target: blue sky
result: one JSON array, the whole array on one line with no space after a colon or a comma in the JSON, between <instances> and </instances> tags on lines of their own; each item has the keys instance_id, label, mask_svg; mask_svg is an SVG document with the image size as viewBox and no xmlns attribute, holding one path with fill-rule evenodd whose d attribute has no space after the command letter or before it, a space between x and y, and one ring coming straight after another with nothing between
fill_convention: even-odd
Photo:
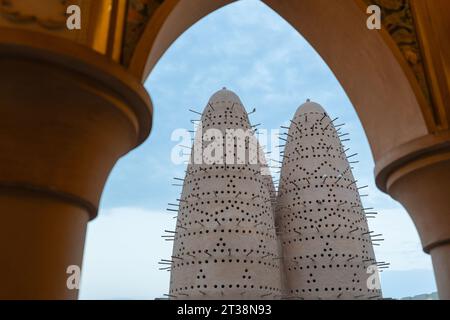
<instances>
[{"instance_id":1,"label":"blue sky","mask_svg":"<svg viewBox=\"0 0 450 320\"><path fill-rule=\"evenodd\" d=\"M301 35L268 7L256 0L241 0L217 11L204 18L183 34L169 49L158 63L145 84L154 104L154 122L152 134L144 144L119 161L108 180L102 199L99 217L89 224L85 252L80 299L153 299L167 293L170 273L158 270L158 259L170 257L172 242L165 242L160 236L164 230L173 230L175 221L166 210L167 204L178 198L181 188L172 186L174 177L184 178L185 165L175 165L171 160L171 152L178 142L170 140L173 131L179 128L193 129L190 120L198 117L187 109L202 111L211 95L225 86L239 95L248 112L256 107L257 112L249 117L253 124L262 123L261 128L272 130L288 124L298 106L308 98L321 104L331 116L338 117L352 139L347 143L351 153L358 153L359 164L355 165L354 174L361 185L369 185L369 197L364 198L366 207L375 207L379 214L369 226L378 233L383 233L386 240L381 246L375 248L377 260L391 262L391 269L382 273L382 288L386 297L401 297L436 291L430 257L422 252L419 239L412 223L404 209L388 196L378 191L373 182L373 161L364 132L353 108L344 91L330 69Z\"/></svg>"}]
</instances>

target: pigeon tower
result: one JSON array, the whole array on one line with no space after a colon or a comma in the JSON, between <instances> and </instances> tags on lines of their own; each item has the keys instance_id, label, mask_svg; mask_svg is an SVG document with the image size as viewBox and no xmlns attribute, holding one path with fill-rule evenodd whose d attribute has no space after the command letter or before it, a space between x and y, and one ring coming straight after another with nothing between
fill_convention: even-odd
<instances>
[{"instance_id":1,"label":"pigeon tower","mask_svg":"<svg viewBox=\"0 0 450 320\"><path fill-rule=\"evenodd\" d=\"M377 283L378 273L372 243L372 235L368 228L367 218L372 213L362 207L357 182L353 177L350 163L352 155L347 155L334 122L320 105L307 100L297 111L291 123L287 134L280 179L276 212L276 217L282 251L286 285L285 299L381 299L381 292L366 283Z\"/></svg>"},{"instance_id":2,"label":"pigeon tower","mask_svg":"<svg viewBox=\"0 0 450 320\"><path fill-rule=\"evenodd\" d=\"M176 204L177 218L176 230L171 231L174 242L172 257L162 261L168 264L171 272L170 290L168 295L170 299L281 299L280 260L271 197L274 191L270 189L271 177L261 173L266 161L259 161L261 155L253 150L259 148L247 114L238 96L225 88L213 94L204 110L198 125L190 160L182 186L182 193Z\"/></svg>"}]
</instances>

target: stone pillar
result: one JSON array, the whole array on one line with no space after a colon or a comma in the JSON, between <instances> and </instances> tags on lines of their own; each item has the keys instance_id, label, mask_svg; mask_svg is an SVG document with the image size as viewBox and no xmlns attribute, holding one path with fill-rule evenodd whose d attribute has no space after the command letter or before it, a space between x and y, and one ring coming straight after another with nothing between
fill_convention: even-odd
<instances>
[{"instance_id":1,"label":"stone pillar","mask_svg":"<svg viewBox=\"0 0 450 320\"><path fill-rule=\"evenodd\" d=\"M129 75L123 68L91 50L68 41L32 32L4 29L0 34L0 251L0 299L77 299L78 290L69 290L66 283L69 276L66 272L69 265L81 266L87 222L96 216L100 197L107 177L117 160L144 140L150 132L152 115L150 99L138 80Z\"/></svg>"},{"instance_id":2,"label":"stone pillar","mask_svg":"<svg viewBox=\"0 0 450 320\"><path fill-rule=\"evenodd\" d=\"M444 151L425 156L405 164L391 174L387 180L387 192L407 209L417 228L423 245L424 251L431 254L440 299L450 299L450 151Z\"/></svg>"}]
</instances>

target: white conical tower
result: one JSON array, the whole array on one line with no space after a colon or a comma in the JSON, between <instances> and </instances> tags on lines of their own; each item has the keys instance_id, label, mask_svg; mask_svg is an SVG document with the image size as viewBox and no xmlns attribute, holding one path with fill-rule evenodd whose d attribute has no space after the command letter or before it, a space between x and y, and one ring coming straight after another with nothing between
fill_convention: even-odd
<instances>
[{"instance_id":1,"label":"white conical tower","mask_svg":"<svg viewBox=\"0 0 450 320\"><path fill-rule=\"evenodd\" d=\"M258 161L257 144L245 110L238 96L225 88L212 96L203 113L197 132L180 199L171 265L171 276L169 298L174 299L274 299L281 298L279 258L273 212L267 178L261 174L262 161ZM236 140L227 140L232 133L229 129L241 129ZM242 144L245 139L245 130L253 140ZM238 151L241 144L245 147L245 155ZM226 157L222 156L222 146ZM219 139L227 134L224 140Z\"/></svg>"},{"instance_id":2,"label":"white conical tower","mask_svg":"<svg viewBox=\"0 0 450 320\"><path fill-rule=\"evenodd\" d=\"M347 156L333 123L321 106L308 100L297 111L291 123L287 136L277 200L276 217L282 250L287 287L286 297L292 299L374 299L381 298L381 291L368 287L367 282L370 272L376 274L369 279L370 284L377 283L378 272L375 267L376 263L366 217Z\"/></svg>"}]
</instances>

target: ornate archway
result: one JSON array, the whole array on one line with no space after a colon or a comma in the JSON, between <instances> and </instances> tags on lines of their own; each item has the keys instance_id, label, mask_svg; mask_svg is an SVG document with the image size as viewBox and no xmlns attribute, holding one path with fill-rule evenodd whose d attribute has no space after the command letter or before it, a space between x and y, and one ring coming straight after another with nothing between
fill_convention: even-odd
<instances>
[{"instance_id":1,"label":"ornate archway","mask_svg":"<svg viewBox=\"0 0 450 320\"><path fill-rule=\"evenodd\" d=\"M438 267L445 259L442 252L449 248L450 234L450 213L449 204L435 183L449 177L445 174L450 170L448 149L450 136L449 128L450 112L449 87L436 82L445 77L437 68L444 68L445 61L437 57L435 50L444 51L446 39L431 35L437 26L445 27L443 12L445 4L441 1L431 5L419 1L397 0L387 1L363 0L348 1L306 0L265 0L264 2L292 25L314 47L337 77L353 104L365 130L376 163L375 174L378 187L402 203L411 215L418 229L425 252L432 253L436 271L441 297L446 296L441 285L449 275L438 275L445 267ZM162 54L179 35L202 17L233 1L207 1L198 0L189 2L177 1L165 1L150 19L138 42L129 64L129 70L142 79L146 78ZM380 30L370 30L366 27L367 15L366 8L373 3L382 8L384 27ZM431 13L436 16L434 29L429 18Z\"/></svg>"},{"instance_id":2,"label":"ornate archway","mask_svg":"<svg viewBox=\"0 0 450 320\"><path fill-rule=\"evenodd\" d=\"M89 15L80 31L72 32L64 29L59 11L60 4L50 1L44 7L55 13L54 18L41 11L23 13L12 5L0 5L0 61L2 68L0 96L5 103L0 119L1 146L6 155L0 159L0 185L7 195L0 199L0 207L12 213L6 224L9 230L34 230L28 220L30 207L48 223L40 223L41 232L50 234L48 241L57 243L53 254L47 253L45 241L35 243L32 250L45 252L50 258L45 262L36 260L30 265L25 256L13 268L0 266L1 274L11 274L0 292L0 297L76 297L76 292L70 291L59 283L66 275L61 265L80 263L87 219L96 215L99 197L110 169L119 157L144 140L150 131L151 113L150 102L141 85L161 56L183 32L202 17L233 1L225 0L161 0L141 1L101 0L94 4L82 0L76 1ZM306 38L327 63L342 85L353 104L366 132L376 164L375 173L378 187L392 196L405 206L417 226L425 251L431 253L441 298L450 298L450 198L448 194L450 175L450 78L450 46L449 42L450 4L445 0L426 1L414 0L265 0L264 2L285 19ZM50 272L43 270L41 280L47 288L38 294L25 293L42 284L31 280L18 286L14 281L16 275L33 267L39 269L51 268ZM366 26L366 8L370 3L382 6L384 27L380 30L369 30ZM3 251L14 257L14 251L23 249L33 241L32 235L23 235L14 246L6 245ZM61 235L52 231L55 223L65 227L66 235ZM32 16L28 24L18 24L16 18ZM0 233L0 242L7 243L8 233ZM41 74L47 77L40 87L36 85ZM23 81L35 78L35 83L29 81L24 92ZM43 199L49 202L46 206L38 206ZM63 99L65 109L58 108ZM79 227L70 230L73 222ZM100 124L102 134L96 134ZM20 158L33 161L16 161Z\"/></svg>"}]
</instances>

